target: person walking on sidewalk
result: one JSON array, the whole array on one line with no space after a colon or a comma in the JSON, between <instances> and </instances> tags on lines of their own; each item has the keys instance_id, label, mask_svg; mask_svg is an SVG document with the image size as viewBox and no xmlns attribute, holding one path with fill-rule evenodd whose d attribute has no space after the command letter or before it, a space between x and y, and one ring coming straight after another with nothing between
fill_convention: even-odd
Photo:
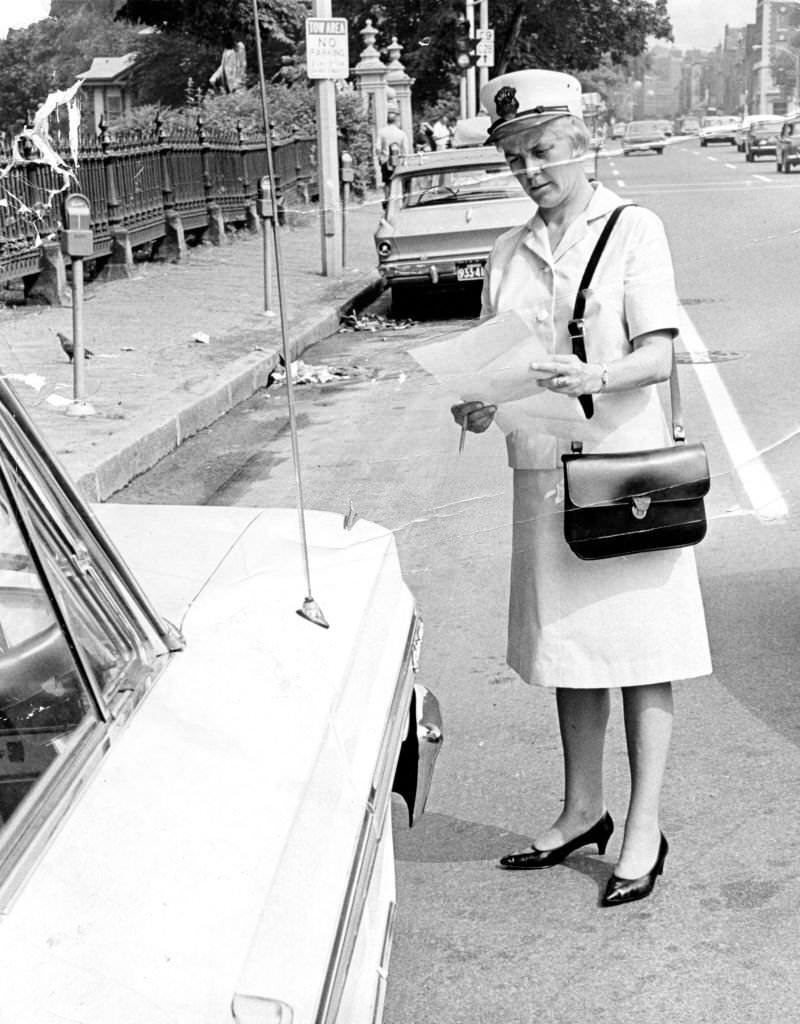
<instances>
[{"instance_id":1,"label":"person walking on sidewalk","mask_svg":"<svg viewBox=\"0 0 800 1024\"><path fill-rule=\"evenodd\" d=\"M376 146L382 181L384 187L385 201L388 201L389 191L391 178L399 162L401 156L409 155L409 145L407 136L397 123L397 112L389 111L387 115L387 124L379 130Z\"/></svg>"},{"instance_id":2,"label":"person walking on sidewalk","mask_svg":"<svg viewBox=\"0 0 800 1024\"><path fill-rule=\"evenodd\" d=\"M602 855L615 828L603 796L603 756L611 688L621 687L631 787L621 851L601 903L608 907L649 896L663 868L669 845L660 828L659 804L673 721L672 680L708 676L711 666L705 619L693 551L686 548L593 561L577 559L564 540L560 455L571 447L552 420L536 419L535 399L529 407L531 428L514 431L506 440L514 476L514 515L507 662L527 682L554 688L563 752L566 798L553 824L536 832L531 848L504 856L499 863L507 870L543 869L559 863L580 847L596 845ZM587 363L574 356L567 325L582 274L608 217L622 201L608 189L588 180L581 158L590 144L589 132L581 118L581 87L571 75L532 69L497 77L482 88L481 99L491 118L490 140L502 148L510 167L539 209L530 221L498 238L487 265L483 296L484 315L516 309L551 356L531 365L543 378L531 385L569 396L593 395L595 410L584 447L588 451L629 451L670 444L670 436L655 384L670 377L678 308L669 249L661 221L650 211L633 205L620 215L587 293L585 320ZM456 422L476 433L488 429L497 408L470 401L451 408Z\"/></svg>"}]
</instances>

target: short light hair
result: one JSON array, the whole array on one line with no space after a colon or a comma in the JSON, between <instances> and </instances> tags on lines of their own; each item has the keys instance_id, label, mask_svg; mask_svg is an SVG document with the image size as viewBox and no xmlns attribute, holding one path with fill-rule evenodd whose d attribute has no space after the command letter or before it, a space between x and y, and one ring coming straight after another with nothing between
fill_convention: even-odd
<instances>
[{"instance_id":1,"label":"short light hair","mask_svg":"<svg viewBox=\"0 0 800 1024\"><path fill-rule=\"evenodd\" d=\"M565 139L570 142L574 156L580 156L588 151L591 141L591 135L587 126L583 120L573 115L564 115L527 129L521 129L513 135L518 139L522 136L525 147L532 148L538 143L544 133L549 130L559 138ZM503 150L502 139L498 141L498 148Z\"/></svg>"}]
</instances>

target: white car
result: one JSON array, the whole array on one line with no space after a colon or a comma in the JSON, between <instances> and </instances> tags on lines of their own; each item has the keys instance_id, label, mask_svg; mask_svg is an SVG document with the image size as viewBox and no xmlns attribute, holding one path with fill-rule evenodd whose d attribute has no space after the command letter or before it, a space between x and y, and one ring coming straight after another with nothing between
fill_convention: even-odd
<instances>
[{"instance_id":1,"label":"white car","mask_svg":"<svg viewBox=\"0 0 800 1024\"><path fill-rule=\"evenodd\" d=\"M714 115L703 118L699 134L700 147L706 147L712 143L727 143L734 144L736 138L735 134L740 120L737 116L721 115Z\"/></svg>"},{"instance_id":2,"label":"white car","mask_svg":"<svg viewBox=\"0 0 800 1024\"><path fill-rule=\"evenodd\" d=\"M414 302L421 292L438 292L467 287L479 288L484 276L485 264L497 237L504 232L523 223L533 215L535 207L495 147L483 145L414 154L405 158L392 177L387 210L378 227L375 238L380 273L391 290L394 316L403 316L414 312Z\"/></svg>"},{"instance_id":3,"label":"white car","mask_svg":"<svg viewBox=\"0 0 800 1024\"><path fill-rule=\"evenodd\" d=\"M397 788L417 816L424 804L442 734L437 702L414 678L421 635L412 597L403 581L391 532L365 521L345 530L341 514L308 513L308 553L327 630L296 613L306 607L297 512L291 509L86 506L51 456L9 388L0 381L0 951L2 1024L256 1024L370 1024L381 1019L395 907L390 796Z\"/></svg>"}]
</instances>

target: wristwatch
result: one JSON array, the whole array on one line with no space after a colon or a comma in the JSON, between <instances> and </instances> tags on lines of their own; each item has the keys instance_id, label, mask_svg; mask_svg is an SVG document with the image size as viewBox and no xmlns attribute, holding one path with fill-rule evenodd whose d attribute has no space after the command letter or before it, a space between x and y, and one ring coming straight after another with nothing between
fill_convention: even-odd
<instances>
[{"instance_id":1,"label":"wristwatch","mask_svg":"<svg viewBox=\"0 0 800 1024\"><path fill-rule=\"evenodd\" d=\"M601 382L600 393L606 390L608 383L608 368L606 364L601 364L600 369L600 378Z\"/></svg>"}]
</instances>

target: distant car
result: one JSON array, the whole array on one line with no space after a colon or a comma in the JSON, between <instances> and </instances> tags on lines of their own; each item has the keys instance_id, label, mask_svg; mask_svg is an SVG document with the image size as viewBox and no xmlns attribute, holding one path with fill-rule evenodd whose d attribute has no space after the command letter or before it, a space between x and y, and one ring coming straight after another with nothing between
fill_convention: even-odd
<instances>
[{"instance_id":1,"label":"distant car","mask_svg":"<svg viewBox=\"0 0 800 1024\"><path fill-rule=\"evenodd\" d=\"M3 969L1 1018L9 1024L147 1022L255 1022L373 1024L381 1019L396 902L390 799L393 788L420 814L442 733L434 698L414 680L422 631L390 531L362 520L345 530L340 512L308 512L308 553L328 630L295 613L305 609L301 540L296 509L87 505L46 447L8 385L0 380L0 957Z\"/></svg>"},{"instance_id":2,"label":"distant car","mask_svg":"<svg viewBox=\"0 0 800 1024\"><path fill-rule=\"evenodd\" d=\"M621 139L624 135L626 127L626 122L616 122L613 127L612 132L612 139Z\"/></svg>"},{"instance_id":3,"label":"distant car","mask_svg":"<svg viewBox=\"0 0 800 1024\"><path fill-rule=\"evenodd\" d=\"M701 127L699 118L692 116L686 116L680 119L679 129L679 133L685 135L699 135L700 129Z\"/></svg>"},{"instance_id":4,"label":"distant car","mask_svg":"<svg viewBox=\"0 0 800 1024\"><path fill-rule=\"evenodd\" d=\"M794 115L784 120L776 142L776 167L778 172L787 173L791 172L796 164L800 164L800 115Z\"/></svg>"},{"instance_id":5,"label":"distant car","mask_svg":"<svg viewBox=\"0 0 800 1024\"><path fill-rule=\"evenodd\" d=\"M673 126L671 120L662 119L655 122L659 126L666 137L671 137L673 134Z\"/></svg>"},{"instance_id":6,"label":"distant car","mask_svg":"<svg viewBox=\"0 0 800 1024\"><path fill-rule=\"evenodd\" d=\"M735 116L723 115L716 115L703 118L699 134L700 147L705 147L712 143L725 143L734 144L736 129L739 123L739 118Z\"/></svg>"},{"instance_id":7,"label":"distant car","mask_svg":"<svg viewBox=\"0 0 800 1024\"><path fill-rule=\"evenodd\" d=\"M777 140L780 130L785 118L778 116L755 118L749 125L745 133L745 158L748 162L752 162L759 158L767 156L776 157Z\"/></svg>"},{"instance_id":8,"label":"distant car","mask_svg":"<svg viewBox=\"0 0 800 1024\"><path fill-rule=\"evenodd\" d=\"M739 122L734 133L734 143L739 153L744 153L745 149L745 138L746 132L750 124L754 121L766 115L744 115Z\"/></svg>"},{"instance_id":9,"label":"distant car","mask_svg":"<svg viewBox=\"0 0 800 1024\"><path fill-rule=\"evenodd\" d=\"M622 148L623 156L627 156L631 153L652 151L658 154L662 154L666 143L666 136L656 120L630 122L626 127L622 142Z\"/></svg>"},{"instance_id":10,"label":"distant car","mask_svg":"<svg viewBox=\"0 0 800 1024\"><path fill-rule=\"evenodd\" d=\"M391 290L393 316L405 316L413 312L415 299L424 291L457 289L482 283L487 258L498 235L525 222L536 211L534 206L500 154L492 147L480 146L414 154L405 158L393 175L387 208L374 236L380 271Z\"/></svg>"}]
</instances>

